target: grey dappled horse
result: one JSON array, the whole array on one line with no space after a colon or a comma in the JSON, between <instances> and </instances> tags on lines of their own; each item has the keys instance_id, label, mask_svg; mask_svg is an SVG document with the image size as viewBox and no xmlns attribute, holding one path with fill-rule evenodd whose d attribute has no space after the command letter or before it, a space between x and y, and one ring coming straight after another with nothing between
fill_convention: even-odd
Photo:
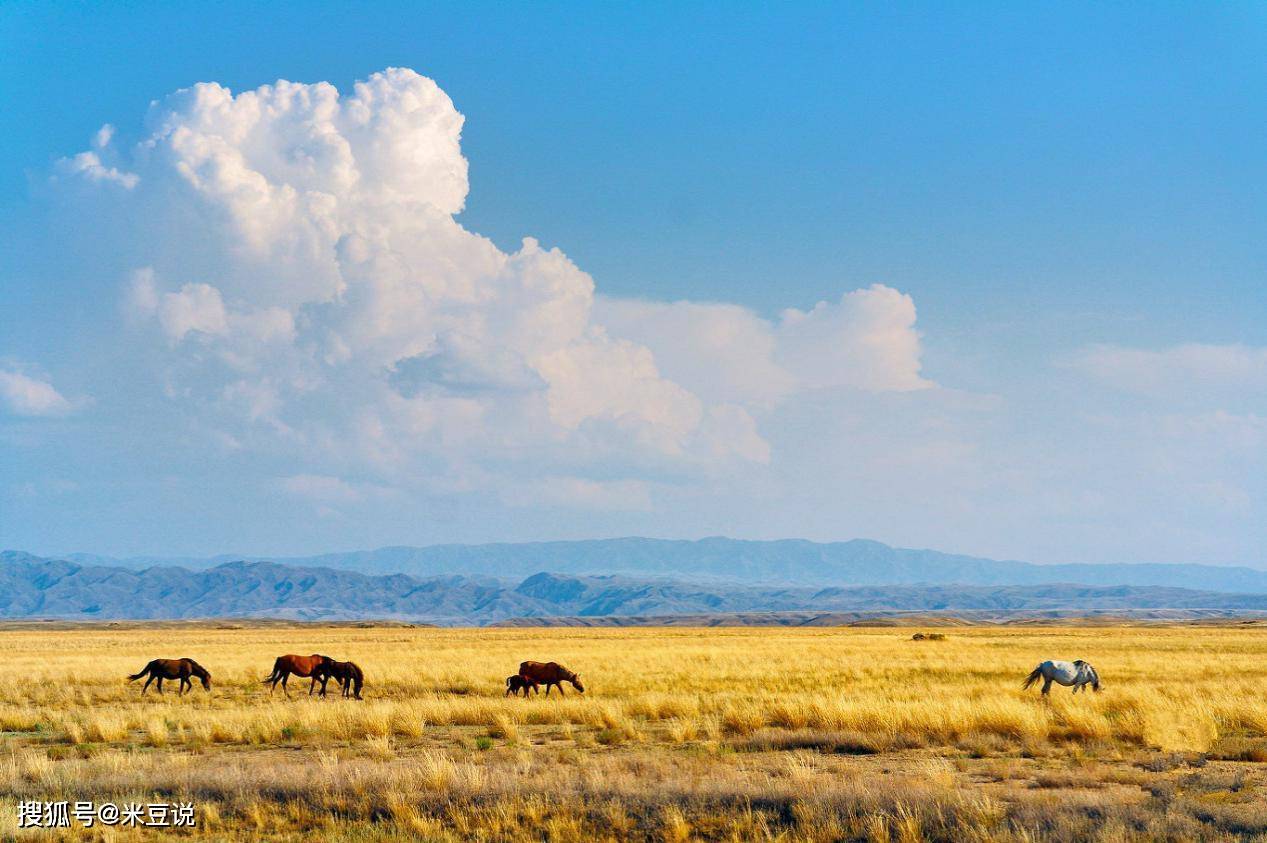
<instances>
[{"instance_id":1,"label":"grey dappled horse","mask_svg":"<svg viewBox=\"0 0 1267 843\"><path fill-rule=\"evenodd\" d=\"M1098 674L1090 664L1082 660L1076 660L1072 662L1049 660L1041 663L1028 675L1023 684L1022 689L1027 690L1040 679L1044 680L1041 692L1044 696L1049 693L1051 684L1055 682L1063 686L1073 686L1074 693L1084 689L1089 683L1097 693L1101 690Z\"/></svg>"}]
</instances>

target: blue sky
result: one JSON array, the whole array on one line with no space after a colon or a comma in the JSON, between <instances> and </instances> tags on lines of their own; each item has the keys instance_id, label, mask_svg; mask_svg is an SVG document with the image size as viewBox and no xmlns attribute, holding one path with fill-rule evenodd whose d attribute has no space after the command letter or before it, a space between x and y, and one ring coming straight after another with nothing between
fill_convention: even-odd
<instances>
[{"instance_id":1,"label":"blue sky","mask_svg":"<svg viewBox=\"0 0 1267 843\"><path fill-rule=\"evenodd\" d=\"M898 544L1052 561L1203 561L1265 565L1267 406L1263 8L1249 5L965 7L829 5L489 6L156 5L15 4L0 8L0 86L6 93L6 131L0 134L0 356L8 405L0 421L0 544L48 552L164 553L301 552L373 545L625 534L872 537ZM412 272L435 259L478 287L499 260L527 291L549 282L567 300L592 277L596 296L581 321L515 324L538 344L478 332L511 318L519 297L474 312L451 280L420 303L398 289L374 302L417 328L376 326L319 307L364 282L381 293L386 278L366 269L320 290L280 289L288 273L348 272L322 264L296 270L290 244L317 223L302 218L246 259L240 248L262 224L203 183L193 189L174 158L137 157L154 132L147 110L221 138L204 105L171 99L174 91L210 81L239 94L279 80L331 84L348 100L356 83L390 67L410 68L439 87L462 116L460 155L470 167L456 232L417 229L407 212L375 220L371 196L340 194L340 234L318 244L327 262L345 235L390 229L410 243ZM269 162L304 143L279 131L244 154L279 189L292 179ZM286 353L240 337L268 313L291 321ZM519 250L526 235L566 256L570 270ZM369 414L388 448L362 448ZM319 347L335 333L354 368ZM490 238L497 252L474 254L473 233ZM422 184L409 202L447 202ZM360 170L382 164L352 143ZM235 416L230 398L249 394L257 400ZM103 124L116 127L108 145L92 145ZM99 171L73 157L93 149ZM352 395L370 379L386 391Z\"/></svg>"}]
</instances>

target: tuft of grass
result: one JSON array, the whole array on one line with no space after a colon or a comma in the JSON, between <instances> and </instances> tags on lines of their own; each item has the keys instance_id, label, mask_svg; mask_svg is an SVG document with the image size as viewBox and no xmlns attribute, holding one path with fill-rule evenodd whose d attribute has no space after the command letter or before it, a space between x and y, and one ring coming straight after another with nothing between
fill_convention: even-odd
<instances>
[{"instance_id":1,"label":"tuft of grass","mask_svg":"<svg viewBox=\"0 0 1267 843\"><path fill-rule=\"evenodd\" d=\"M517 725L512 719L504 714L500 714L494 717L493 723L488 726L488 737L502 739L512 743L519 739L520 733Z\"/></svg>"}]
</instances>

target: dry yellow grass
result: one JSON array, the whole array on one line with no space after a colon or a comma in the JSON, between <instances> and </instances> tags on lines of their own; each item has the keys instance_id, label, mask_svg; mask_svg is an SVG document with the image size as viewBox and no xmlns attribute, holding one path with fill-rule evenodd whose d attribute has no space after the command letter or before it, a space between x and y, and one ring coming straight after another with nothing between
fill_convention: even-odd
<instances>
[{"instance_id":1,"label":"dry yellow grass","mask_svg":"<svg viewBox=\"0 0 1267 843\"><path fill-rule=\"evenodd\" d=\"M955 840L1232 838L1267 833L1267 814L1255 792L1266 785L1255 761L1267 759L1266 633L1243 627L985 628L955 630L946 641L911 641L912 630L885 628L813 629L454 630L399 628L264 627L229 629L206 626L0 631L0 838L15 834L18 799L193 800L199 805L199 834L235 839L300 837L309 834L356 839L626 839ZM366 671L365 701L307 698L307 681L292 682L290 700L260 684L276 654L320 652L357 661ZM213 672L213 691L158 696L124 680L153 657L193 657ZM588 693L504 699L504 678L526 658L560 661L583 674ZM1048 658L1088 658L1105 681L1104 693L1074 695L1057 687L1046 701L1018 684L1036 662Z\"/></svg>"}]
</instances>

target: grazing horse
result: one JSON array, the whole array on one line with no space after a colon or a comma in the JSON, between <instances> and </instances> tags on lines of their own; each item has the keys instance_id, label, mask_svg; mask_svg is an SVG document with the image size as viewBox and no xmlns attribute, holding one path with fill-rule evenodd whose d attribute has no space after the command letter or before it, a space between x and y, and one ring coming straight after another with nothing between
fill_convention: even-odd
<instances>
[{"instance_id":1,"label":"grazing horse","mask_svg":"<svg viewBox=\"0 0 1267 843\"><path fill-rule=\"evenodd\" d=\"M211 690L211 674L192 659L182 658L180 659L156 659L151 661L137 674L128 677L129 681L134 681L146 675L149 677L143 686L141 694L145 693L151 682L157 680L157 691L163 694L162 685L164 679L179 679L180 683L179 695L183 695L187 689L192 689L192 682L189 677L194 676L199 678L205 690Z\"/></svg>"},{"instance_id":2,"label":"grazing horse","mask_svg":"<svg viewBox=\"0 0 1267 843\"><path fill-rule=\"evenodd\" d=\"M363 699L361 692L364 680L362 671L355 663L335 661L331 659L316 668L313 674L314 680L320 679L321 683L320 696L325 697L327 683L330 678L335 678L342 690L342 696L347 697L351 694L357 699Z\"/></svg>"},{"instance_id":3,"label":"grazing horse","mask_svg":"<svg viewBox=\"0 0 1267 843\"><path fill-rule=\"evenodd\" d=\"M333 661L330 657L318 654L303 656L289 654L278 657L275 661L273 672L262 682L266 684L271 682L270 695L280 681L284 691L288 696L287 682L290 674L303 678L312 677L309 694L313 693L317 680L316 671L323 666Z\"/></svg>"},{"instance_id":4,"label":"grazing horse","mask_svg":"<svg viewBox=\"0 0 1267 843\"><path fill-rule=\"evenodd\" d=\"M1076 660L1072 662L1048 660L1041 663L1028 675L1022 686L1023 690L1027 690L1040 679L1044 680L1041 693L1047 696L1053 681L1063 686L1073 686L1073 693L1077 693L1081 688L1085 693L1085 686L1090 684L1095 692L1101 691L1098 674L1090 664L1082 660Z\"/></svg>"},{"instance_id":5,"label":"grazing horse","mask_svg":"<svg viewBox=\"0 0 1267 843\"><path fill-rule=\"evenodd\" d=\"M540 693L539 684L534 680L521 675L516 674L507 678L505 683L507 688L506 695L517 695L521 689L526 700L529 696L529 689L538 694Z\"/></svg>"},{"instance_id":6,"label":"grazing horse","mask_svg":"<svg viewBox=\"0 0 1267 843\"><path fill-rule=\"evenodd\" d=\"M519 668L519 675L535 683L539 683L545 686L547 698L549 695L551 686L556 686L563 696L562 682L566 681L571 683L578 692L584 693L584 687L578 674L571 671L556 662L543 663L532 661L524 661Z\"/></svg>"}]
</instances>

